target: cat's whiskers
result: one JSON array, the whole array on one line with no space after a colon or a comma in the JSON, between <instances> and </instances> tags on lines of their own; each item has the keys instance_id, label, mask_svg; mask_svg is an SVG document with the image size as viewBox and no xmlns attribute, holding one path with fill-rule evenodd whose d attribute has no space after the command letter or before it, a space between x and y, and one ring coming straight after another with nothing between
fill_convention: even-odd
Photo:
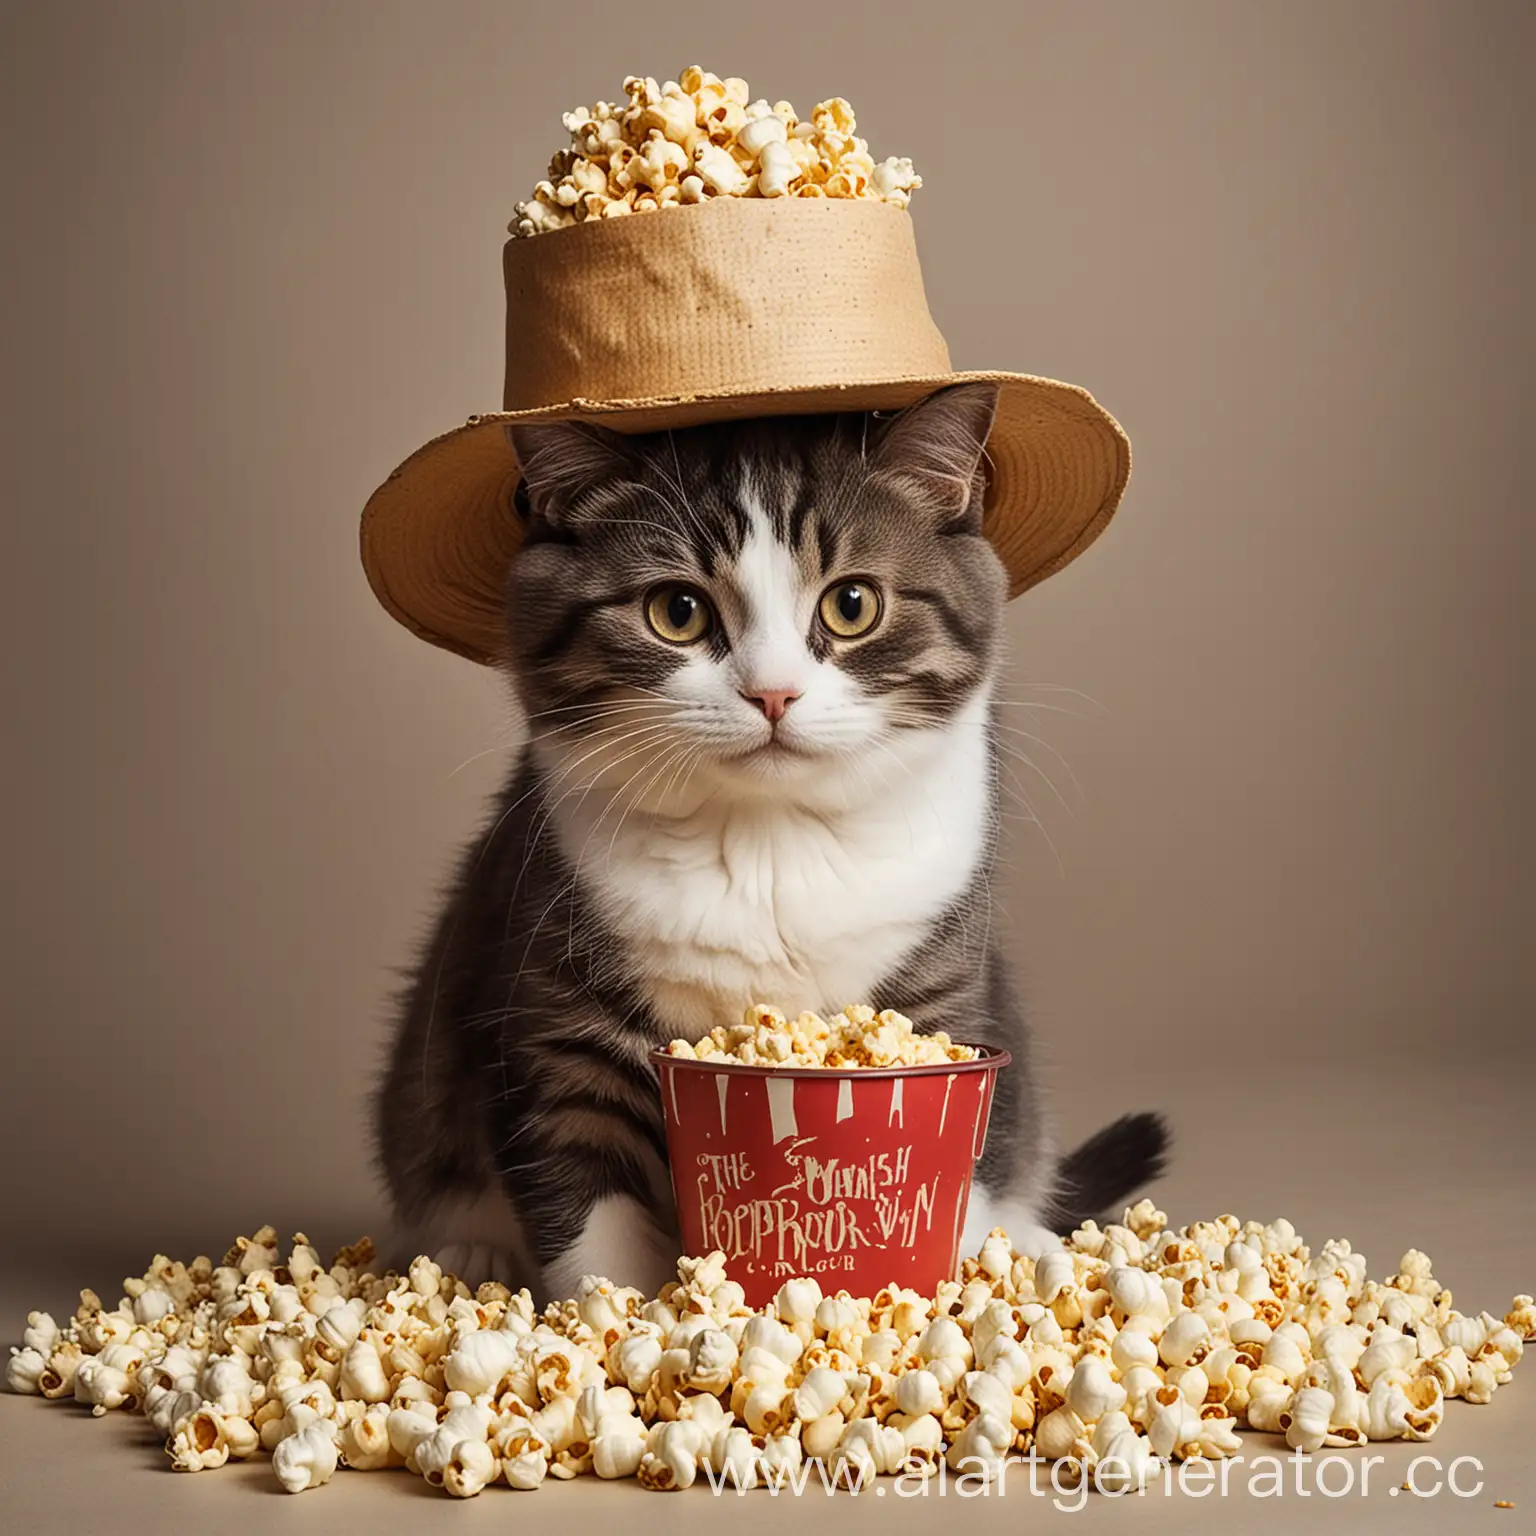
<instances>
[{"instance_id":1,"label":"cat's whiskers","mask_svg":"<svg viewBox=\"0 0 1536 1536\"><path fill-rule=\"evenodd\" d=\"M631 526L653 530L666 536L669 540L676 542L682 537L679 530L660 523L645 519L611 517L606 515L599 515L592 518L594 524L607 528L627 527ZM655 490L650 486L643 489ZM665 499L661 498L665 506Z\"/></svg>"},{"instance_id":2,"label":"cat's whiskers","mask_svg":"<svg viewBox=\"0 0 1536 1536\"><path fill-rule=\"evenodd\" d=\"M636 756L645 753L653 753L668 747L676 734L672 720L653 722L637 731L634 739L639 743L611 760L604 763L588 777L580 789L581 799L577 802L579 807L606 775L610 775ZM618 793L630 783L632 779L626 778L623 784L607 791L610 796ZM551 810L557 809L577 787L573 785L566 795L562 795ZM631 738L620 737L620 744L627 743Z\"/></svg>"},{"instance_id":3,"label":"cat's whiskers","mask_svg":"<svg viewBox=\"0 0 1536 1536\"><path fill-rule=\"evenodd\" d=\"M825 509L826 514L841 513L846 510L845 495L856 474L862 477L867 470L866 459L867 435L870 413L864 413L859 459L856 464L850 459L844 464L842 474L827 499ZM834 438L841 429L835 416L832 427Z\"/></svg>"},{"instance_id":4,"label":"cat's whiskers","mask_svg":"<svg viewBox=\"0 0 1536 1536\"><path fill-rule=\"evenodd\" d=\"M605 866L611 869L613 857L619 834L628 818L668 766L665 760L627 802L616 821L606 855ZM686 758L688 752L699 749L686 749L677 756L677 764L673 770L674 781L679 767Z\"/></svg>"},{"instance_id":5,"label":"cat's whiskers","mask_svg":"<svg viewBox=\"0 0 1536 1536\"><path fill-rule=\"evenodd\" d=\"M582 739L590 739L598 733L591 728L603 720L610 722L601 728L606 730L629 724L640 724L661 718L670 721L685 712L681 710L669 710L664 705L649 705L645 712L622 709L585 716L553 726L544 726L530 734L533 740L552 741L558 737L586 732Z\"/></svg>"},{"instance_id":6,"label":"cat's whiskers","mask_svg":"<svg viewBox=\"0 0 1536 1536\"><path fill-rule=\"evenodd\" d=\"M1015 793L1023 805L1027 814L1021 819L1037 828L1047 844L1060 872L1064 873L1063 861L1048 828L1039 813L1026 787L1000 751L997 760L999 771L1007 774ZM1000 791L1004 788L999 780L998 786Z\"/></svg>"},{"instance_id":7,"label":"cat's whiskers","mask_svg":"<svg viewBox=\"0 0 1536 1536\"><path fill-rule=\"evenodd\" d=\"M591 714L556 725L542 724L528 734L532 742L546 742L572 731L579 731L591 727L587 739L595 739L601 735L614 730L641 726L663 720L670 721L683 711L648 702L645 711L619 709ZM561 748L574 747L575 743L557 743Z\"/></svg>"},{"instance_id":8,"label":"cat's whiskers","mask_svg":"<svg viewBox=\"0 0 1536 1536\"><path fill-rule=\"evenodd\" d=\"M577 888L577 878L573 875L571 879L561 885L533 925L528 937L517 969L508 986L507 999L510 1004L526 971L533 945L549 915L562 900L574 894ZM503 936L503 945L509 941L511 915L516 909L516 902L508 902L508 923Z\"/></svg>"},{"instance_id":9,"label":"cat's whiskers","mask_svg":"<svg viewBox=\"0 0 1536 1536\"><path fill-rule=\"evenodd\" d=\"M1092 695L1073 686L1052 682L1020 680L1019 685L1028 692L1039 692L1070 695L1083 701L1097 711L1104 714L1110 713L1107 706ZM1010 698L998 695L995 702L1006 704L1020 704L1032 702L1028 700Z\"/></svg>"},{"instance_id":10,"label":"cat's whiskers","mask_svg":"<svg viewBox=\"0 0 1536 1536\"><path fill-rule=\"evenodd\" d=\"M565 742L554 741L557 732L544 733L534 739L540 743L554 748L558 754L557 766L546 781L553 786L587 762L623 744L633 736L672 725L670 720L647 717L640 719L630 717L594 728L581 737Z\"/></svg>"},{"instance_id":11,"label":"cat's whiskers","mask_svg":"<svg viewBox=\"0 0 1536 1536\"><path fill-rule=\"evenodd\" d=\"M517 749L521 744L515 739L508 739L494 744L473 754L465 759L446 776L445 782L451 782L465 767L494 753Z\"/></svg>"},{"instance_id":12,"label":"cat's whiskers","mask_svg":"<svg viewBox=\"0 0 1536 1536\"><path fill-rule=\"evenodd\" d=\"M605 727L595 735L614 730L625 730L630 734L617 736L614 740L600 743L579 757L565 761L545 779L536 783L520 800L533 793L555 787L593 757L605 751L614 750L636 740L643 742L617 761L621 763L641 749L659 733L671 729L668 722L649 722L637 726L626 721L622 726ZM522 863L508 899L508 932L517 897L535 851L552 818L568 797L583 786L578 780L541 808L541 814L531 819ZM594 786L604 770L600 768L583 790L583 795Z\"/></svg>"},{"instance_id":13,"label":"cat's whiskers","mask_svg":"<svg viewBox=\"0 0 1536 1536\"><path fill-rule=\"evenodd\" d=\"M681 508L672 503L654 486L640 480L630 480L625 483L640 491L655 497L668 511L682 522L690 523L701 537L707 539L709 531L705 523L688 501L680 476L675 482L667 476L663 467L654 461L651 466L667 485L681 497L683 504ZM685 537L682 529L671 530L673 538ZM673 442L673 456L676 461L676 450ZM672 436L669 430L668 437L670 443Z\"/></svg>"},{"instance_id":14,"label":"cat's whiskers","mask_svg":"<svg viewBox=\"0 0 1536 1536\"><path fill-rule=\"evenodd\" d=\"M586 849L607 811L605 806L573 865L571 878L563 884L535 922L529 934L517 969L510 982L507 995L510 1002L526 971L533 945L550 914L561 901L576 894L585 860ZM526 855L513 890L513 899L508 901L508 914L502 942L509 940L511 920L516 910L515 897L534 851L556 811L581 786L571 785L545 810L538 831L530 834ZM649 738L639 746L633 747L615 762L600 770L581 788L581 804L602 774L658 744L652 732L669 730L669 725L642 725L633 733L637 736L645 735ZM643 764L625 783L631 783L645 769Z\"/></svg>"},{"instance_id":15,"label":"cat's whiskers","mask_svg":"<svg viewBox=\"0 0 1536 1536\"><path fill-rule=\"evenodd\" d=\"M675 472L675 479L667 477L665 471L660 465L655 466L658 471L677 493L681 499L683 508L692 524L702 536L707 536L708 530L702 518L689 502L683 482L682 472L673 431L668 428L667 435Z\"/></svg>"},{"instance_id":16,"label":"cat's whiskers","mask_svg":"<svg viewBox=\"0 0 1536 1536\"><path fill-rule=\"evenodd\" d=\"M1075 816L1075 812L1050 776L1025 752L1014 743L1000 737L993 740L998 752L999 772L1006 773L1017 801L1021 803L1025 813L1020 819L1037 827L1044 838L1058 867L1064 869L1059 851L1036 805L1008 759L1018 760L1042 780L1069 816ZM887 711L888 719L900 725L915 728L932 728L932 722L913 712L892 709ZM1063 766L1072 778L1074 787L1083 793L1070 767L1063 758ZM1050 745L1036 737L1031 738L1053 751ZM1019 732L1027 736L1031 733Z\"/></svg>"},{"instance_id":17,"label":"cat's whiskers","mask_svg":"<svg viewBox=\"0 0 1536 1536\"><path fill-rule=\"evenodd\" d=\"M696 752L687 772L678 788L678 795L680 800L684 800L693 775L700 762L704 760L704 754L701 750ZM700 805L693 807L693 814L698 815L714 796L714 791ZM666 793L671 794L671 786Z\"/></svg>"},{"instance_id":18,"label":"cat's whiskers","mask_svg":"<svg viewBox=\"0 0 1536 1536\"><path fill-rule=\"evenodd\" d=\"M686 746L678 756L677 764L672 776L662 790L658 800L664 805L670 798L677 785L678 774L686 764L691 777L692 769L702 755L703 749L696 745Z\"/></svg>"},{"instance_id":19,"label":"cat's whiskers","mask_svg":"<svg viewBox=\"0 0 1536 1536\"><path fill-rule=\"evenodd\" d=\"M600 701L596 703L587 703L556 706L527 714L524 718L529 723L558 714L595 714L606 711L637 708L654 707L659 702L671 704L679 708L692 708L687 702L669 699L665 695L655 694L654 698L648 698L632 700L618 699Z\"/></svg>"},{"instance_id":20,"label":"cat's whiskers","mask_svg":"<svg viewBox=\"0 0 1536 1536\"><path fill-rule=\"evenodd\" d=\"M584 764L605 754L620 753L603 762L585 779L573 779L558 797L545 808L543 819L536 827L531 840L536 842L555 813L571 795L580 792L583 798L600 782L603 776L664 739L672 727L672 721L652 720L638 724L628 721L596 730L588 740L617 732L611 740L601 741L584 753L565 760L546 782L551 788L568 779Z\"/></svg>"},{"instance_id":21,"label":"cat's whiskers","mask_svg":"<svg viewBox=\"0 0 1536 1536\"><path fill-rule=\"evenodd\" d=\"M996 728L1014 734L1041 747L1059 763L1080 801L1085 803L1088 797L1070 764L1058 749L1045 738L1002 721L993 721ZM1012 743L999 742L999 745L1010 749L1017 753L1024 762L1042 777L1070 815L1076 814L1052 781L1024 751Z\"/></svg>"},{"instance_id":22,"label":"cat's whiskers","mask_svg":"<svg viewBox=\"0 0 1536 1536\"><path fill-rule=\"evenodd\" d=\"M1075 819L1076 812L1049 774L1022 748L1015 743L1001 738L994 741L1000 755L1015 759L1040 779L1066 814ZM1072 783L1080 797L1084 795L1070 768L1063 764L1072 779Z\"/></svg>"},{"instance_id":23,"label":"cat's whiskers","mask_svg":"<svg viewBox=\"0 0 1536 1536\"><path fill-rule=\"evenodd\" d=\"M1019 699L996 699L996 703L1003 707L1020 710L1030 713L1037 711L1041 712L1063 714L1075 719L1083 720L1093 718L1087 712L1045 702Z\"/></svg>"},{"instance_id":24,"label":"cat's whiskers","mask_svg":"<svg viewBox=\"0 0 1536 1536\"><path fill-rule=\"evenodd\" d=\"M883 753L915 782L922 788L923 794L936 821L942 824L943 819L927 793L926 789L912 772L910 766L903 762L893 750L877 737L872 737L868 744ZM908 829L909 848L915 848L917 844L917 837L905 799L900 802L903 816Z\"/></svg>"},{"instance_id":25,"label":"cat's whiskers","mask_svg":"<svg viewBox=\"0 0 1536 1536\"><path fill-rule=\"evenodd\" d=\"M468 879L477 874L501 829L517 809L531 796L540 792L544 785L537 777L528 790L513 799L497 818L484 836L469 872ZM459 930L459 914L456 912L434 974L424 1025L424 1045L429 1046L435 1025L446 957ZM510 914L538 841L531 831L525 845L525 854L508 903L510 927ZM425 1074L428 1055L423 1049L423 1070ZM558 773L551 782L558 782Z\"/></svg>"},{"instance_id":26,"label":"cat's whiskers","mask_svg":"<svg viewBox=\"0 0 1536 1536\"><path fill-rule=\"evenodd\" d=\"M625 685L639 692L650 695L658 699L663 699L669 702L679 702L672 699L671 696L636 682ZM689 703L686 707L692 708L699 707Z\"/></svg>"},{"instance_id":27,"label":"cat's whiskers","mask_svg":"<svg viewBox=\"0 0 1536 1536\"><path fill-rule=\"evenodd\" d=\"M608 804L604 806L583 842L582 846L573 862L574 878L579 879L586 866L587 850L607 815L617 801L619 795L643 773L647 764L642 764L609 798ZM574 940L574 930L571 926L568 930L567 952L569 956ZM614 832L615 841L625 818L622 814ZM613 844L611 840L608 855L608 861L611 867ZM578 805L585 801L585 792Z\"/></svg>"},{"instance_id":28,"label":"cat's whiskers","mask_svg":"<svg viewBox=\"0 0 1536 1536\"><path fill-rule=\"evenodd\" d=\"M587 832L587 836L582 844L581 849L571 862L572 871L570 885L571 892L576 888L584 870L587 866L587 850L591 845L591 841L598 831L617 799L645 770L647 763L643 763L618 789L611 794L607 804L599 811L598 818ZM573 925L577 918L574 912L574 903L571 903L571 919L567 926L567 935L565 935L565 951L567 951L567 958L574 961L574 943L576 943L576 930ZM656 746L657 742L649 742L645 745L627 754L621 762L636 755L640 751L646 751ZM577 805L582 805L596 782L596 777L587 784ZM566 793L551 809L551 813L569 797ZM608 859L613 859L613 842L608 847ZM617 825L614 829L614 839L617 839ZM518 979L522 974L522 969L519 965ZM619 818L619 827L624 821L624 817ZM524 963L527 963L527 957L524 957ZM618 766L615 762L613 766Z\"/></svg>"},{"instance_id":29,"label":"cat's whiskers","mask_svg":"<svg viewBox=\"0 0 1536 1536\"><path fill-rule=\"evenodd\" d=\"M512 801L486 834L473 869L477 869L492 841L507 818L529 798L545 786L537 780L529 789ZM556 775L552 782L559 777Z\"/></svg>"},{"instance_id":30,"label":"cat's whiskers","mask_svg":"<svg viewBox=\"0 0 1536 1536\"><path fill-rule=\"evenodd\" d=\"M1088 797L1070 764L1059 750L1045 738L994 717L990 723L998 730L1012 734L1039 745L1058 762L1081 801L1086 802ZM1012 742L999 739L998 747L1016 757L1041 778L1067 813L1075 816L1076 812L1050 776L1024 751ZM907 728L931 727L931 723L916 713L898 709L889 710L889 718Z\"/></svg>"},{"instance_id":31,"label":"cat's whiskers","mask_svg":"<svg viewBox=\"0 0 1536 1536\"><path fill-rule=\"evenodd\" d=\"M647 743L641 750L649 753L648 759L637 766L623 781L606 792L606 801L589 832L577 861L578 867L584 864L587 847L593 836L625 794L646 771L654 766L656 756L676 745L672 738L663 737ZM672 759L663 756L656 773L664 771ZM621 762L638 754L630 753ZM593 787L589 782L588 791Z\"/></svg>"},{"instance_id":32,"label":"cat's whiskers","mask_svg":"<svg viewBox=\"0 0 1536 1536\"><path fill-rule=\"evenodd\" d=\"M865 743L861 740L854 744L839 746L832 749L835 756L841 759L853 770L867 799L872 801L884 787L873 779L869 770L869 763L864 751ZM848 797L845 787L843 811L847 813L853 809L853 803Z\"/></svg>"}]
</instances>

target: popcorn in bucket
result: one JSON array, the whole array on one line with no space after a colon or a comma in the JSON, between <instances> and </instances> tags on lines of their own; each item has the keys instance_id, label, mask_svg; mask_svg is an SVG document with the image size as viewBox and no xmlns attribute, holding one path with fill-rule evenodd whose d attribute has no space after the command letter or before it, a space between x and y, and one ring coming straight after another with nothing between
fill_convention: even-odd
<instances>
[{"instance_id":1,"label":"popcorn in bucket","mask_svg":"<svg viewBox=\"0 0 1536 1536\"><path fill-rule=\"evenodd\" d=\"M826 1289L868 1294L896 1284L928 1293L956 1273L974 1166L984 1147L997 1073L1010 1056L916 1034L899 1014L850 1009L834 1027L809 1014L793 1027L763 1008L735 1031L717 1031L693 1048L682 1041L652 1055L659 1075L674 1190L684 1252L723 1252L731 1279L743 1287L748 1305L764 1305L789 1277L816 1276Z\"/></svg>"}]
</instances>

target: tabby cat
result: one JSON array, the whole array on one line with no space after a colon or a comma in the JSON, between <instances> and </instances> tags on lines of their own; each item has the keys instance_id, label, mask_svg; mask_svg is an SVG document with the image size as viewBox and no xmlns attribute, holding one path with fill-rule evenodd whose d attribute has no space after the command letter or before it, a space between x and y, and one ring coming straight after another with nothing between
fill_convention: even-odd
<instances>
[{"instance_id":1,"label":"tabby cat","mask_svg":"<svg viewBox=\"0 0 1536 1536\"><path fill-rule=\"evenodd\" d=\"M672 1274L678 1247L656 1078L646 1053L675 1036L694 1038L760 1000L790 1012L866 1001L1013 1054L1001 1077L963 1239L969 1252L999 1223L1029 1252L1159 1172L1167 1136L1156 1115L1124 1117L1061 1160L1052 1151L1022 1013L989 908L1000 821L996 701L1008 580L982 529L986 440L997 401L990 384L951 386L901 411L746 420L633 436L578 422L513 428L526 539L509 572L507 622L513 678L529 735L483 834L466 851L406 1000L376 1112L377 1148L408 1252L429 1251L471 1281L492 1277L562 1296L588 1271L651 1290Z\"/></svg>"}]
</instances>

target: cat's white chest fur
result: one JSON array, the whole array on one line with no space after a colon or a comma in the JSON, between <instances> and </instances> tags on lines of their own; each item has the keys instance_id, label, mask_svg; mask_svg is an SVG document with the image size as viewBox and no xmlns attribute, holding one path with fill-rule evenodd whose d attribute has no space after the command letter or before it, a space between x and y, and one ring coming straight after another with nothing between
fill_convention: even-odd
<instances>
[{"instance_id":1,"label":"cat's white chest fur","mask_svg":"<svg viewBox=\"0 0 1536 1536\"><path fill-rule=\"evenodd\" d=\"M865 999L930 929L934 919L966 890L984 853L992 815L984 701L979 700L879 778L876 793L851 780L848 809L815 812L769 799L711 800L687 816L630 813L612 836L599 797L556 812L562 845L579 870L584 890L625 950L626 971L636 978L665 1036L696 1037L722 1022L736 1022L748 1004L767 1001L787 1010L836 1008Z\"/></svg>"}]
</instances>

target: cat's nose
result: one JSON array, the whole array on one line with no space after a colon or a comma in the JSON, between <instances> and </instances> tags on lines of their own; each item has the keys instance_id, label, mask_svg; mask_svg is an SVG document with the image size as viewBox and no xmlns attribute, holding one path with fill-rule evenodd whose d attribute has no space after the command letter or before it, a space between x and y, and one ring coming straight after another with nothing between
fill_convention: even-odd
<instances>
[{"instance_id":1,"label":"cat's nose","mask_svg":"<svg viewBox=\"0 0 1536 1536\"><path fill-rule=\"evenodd\" d=\"M799 691L765 689L749 691L742 689L741 696L760 710L769 722L776 722L783 718L788 708L800 696Z\"/></svg>"}]
</instances>

